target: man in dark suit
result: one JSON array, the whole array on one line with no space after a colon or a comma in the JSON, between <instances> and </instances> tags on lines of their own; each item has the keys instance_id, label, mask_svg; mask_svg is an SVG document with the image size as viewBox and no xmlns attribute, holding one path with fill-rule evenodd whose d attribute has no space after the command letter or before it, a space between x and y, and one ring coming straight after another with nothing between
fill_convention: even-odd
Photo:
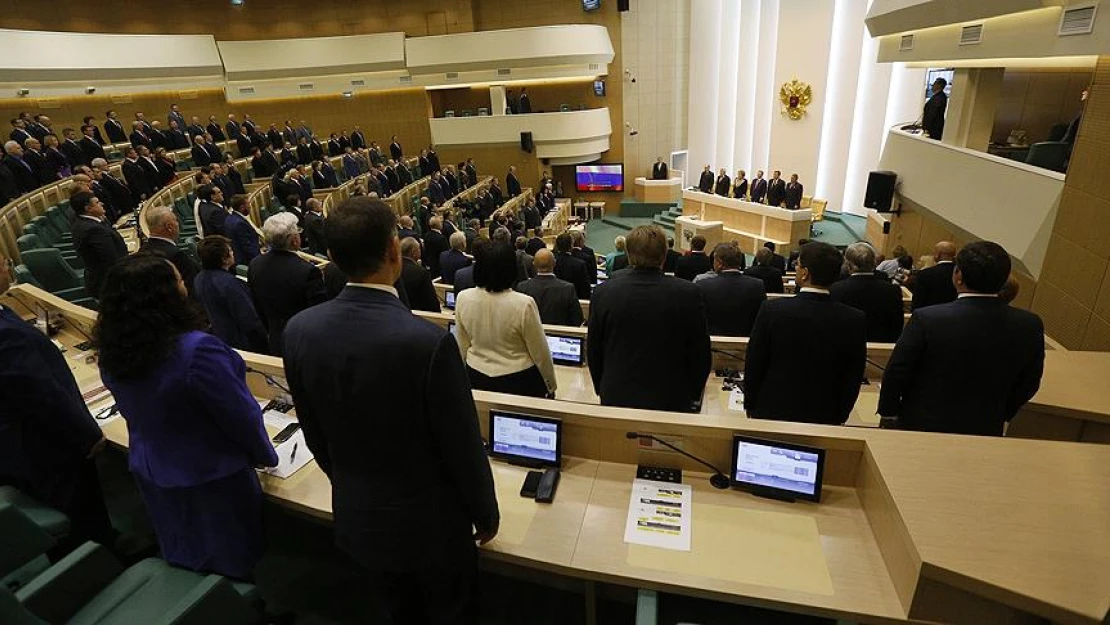
<instances>
[{"instance_id":1,"label":"man in dark suit","mask_svg":"<svg viewBox=\"0 0 1110 625\"><path fill-rule=\"evenodd\" d=\"M83 135L79 143L82 150L85 153L86 161L90 163L95 158L106 158L105 150L96 140L92 133L93 127L89 125L86 125L81 128Z\"/></svg>"},{"instance_id":2,"label":"man in dark suit","mask_svg":"<svg viewBox=\"0 0 1110 625\"><path fill-rule=\"evenodd\" d=\"M786 187L785 182L781 178L781 172L775 169L772 173L772 177L767 186L767 204L770 206L782 206L785 200L786 194Z\"/></svg>"},{"instance_id":3,"label":"man in dark suit","mask_svg":"<svg viewBox=\"0 0 1110 625\"><path fill-rule=\"evenodd\" d=\"M195 116L191 118L190 124L183 129L190 138L191 139L205 135L205 129L198 117Z\"/></svg>"},{"instance_id":4,"label":"man in dark suit","mask_svg":"<svg viewBox=\"0 0 1110 625\"><path fill-rule=\"evenodd\" d=\"M691 250L688 254L681 256L676 260L675 269L675 277L692 282L695 277L712 269L712 263L704 251L707 241L703 235L695 235L690 242Z\"/></svg>"},{"instance_id":5,"label":"man in dark suit","mask_svg":"<svg viewBox=\"0 0 1110 625\"><path fill-rule=\"evenodd\" d=\"M911 306L913 311L928 306L951 302L957 298L957 290L953 282L953 278L957 248L954 243L947 241L941 241L936 244L934 250L934 257L937 263L932 267L919 271L914 279Z\"/></svg>"},{"instance_id":6,"label":"man in dark suit","mask_svg":"<svg viewBox=\"0 0 1110 625\"><path fill-rule=\"evenodd\" d=\"M34 136L27 127L25 120L19 117L11 119L12 130L9 135L9 139L22 146L27 139L34 138Z\"/></svg>"},{"instance_id":7,"label":"man in dark suit","mask_svg":"<svg viewBox=\"0 0 1110 625\"><path fill-rule=\"evenodd\" d=\"M250 262L248 270L248 281L257 312L267 328L270 339L270 354L282 356L285 326L294 315L326 300L326 293L320 270L313 264L299 257L296 253L302 245L296 216L289 213L280 213L267 219L263 226L270 251L255 258Z\"/></svg>"},{"instance_id":8,"label":"man in dark suit","mask_svg":"<svg viewBox=\"0 0 1110 625\"><path fill-rule=\"evenodd\" d=\"M583 322L582 309L573 284L558 278L554 275L555 256L545 248L536 252L533 265L536 273L535 277L521 282L516 286L516 290L532 297L536 302L543 324L571 326L581 326Z\"/></svg>"},{"instance_id":9,"label":"man in dark suit","mask_svg":"<svg viewBox=\"0 0 1110 625\"><path fill-rule=\"evenodd\" d=\"M141 165L135 148L129 146L125 153L125 159L121 167L124 177L133 197L142 202L152 196L154 192L154 182L148 178L147 170Z\"/></svg>"},{"instance_id":10,"label":"man in dark suit","mask_svg":"<svg viewBox=\"0 0 1110 625\"><path fill-rule=\"evenodd\" d=\"M401 279L409 299L410 309L437 313L441 312L440 302L432 281L431 273L421 264L421 243L415 236L406 236L400 239L403 264L402 268ZM404 229L399 229L399 235Z\"/></svg>"},{"instance_id":11,"label":"man in dark suit","mask_svg":"<svg viewBox=\"0 0 1110 625\"><path fill-rule=\"evenodd\" d=\"M1006 305L997 296L1012 271L1008 253L996 243L981 241L968 244L956 256L953 280L959 294L957 300L916 310L897 344L885 370L878 406L880 416L895 418L900 429L964 434L1002 436L1005 425L1039 389L1045 356L1043 323L1036 314Z\"/></svg>"},{"instance_id":12,"label":"man in dark suit","mask_svg":"<svg viewBox=\"0 0 1110 625\"><path fill-rule=\"evenodd\" d=\"M76 167L80 165L91 165L91 160L83 149L78 141L77 133L71 128L65 128L63 131L64 139L60 144L59 148L66 157L72 167Z\"/></svg>"},{"instance_id":13,"label":"man in dark suit","mask_svg":"<svg viewBox=\"0 0 1110 625\"><path fill-rule=\"evenodd\" d=\"M254 147L251 142L249 137L241 132L237 131L236 134L230 136L229 139L234 140L236 144L239 153L241 157L245 158L249 155L252 155Z\"/></svg>"},{"instance_id":14,"label":"man in dark suit","mask_svg":"<svg viewBox=\"0 0 1110 625\"><path fill-rule=\"evenodd\" d=\"M547 245L543 238L544 231L542 227L538 227L533 230L533 235L526 244L525 251L534 257L541 249L546 249Z\"/></svg>"},{"instance_id":15,"label":"man in dark suit","mask_svg":"<svg viewBox=\"0 0 1110 625\"><path fill-rule=\"evenodd\" d=\"M662 157L657 157L657 160L652 169L652 180L667 180L669 176L667 166Z\"/></svg>"},{"instance_id":16,"label":"man in dark suit","mask_svg":"<svg viewBox=\"0 0 1110 625\"><path fill-rule=\"evenodd\" d=\"M787 265L785 257L784 257L776 252L776 244L771 241L766 241L764 244L764 248L769 250L772 254L771 255L770 266L775 268L785 274Z\"/></svg>"},{"instance_id":17,"label":"man in dark suit","mask_svg":"<svg viewBox=\"0 0 1110 625\"><path fill-rule=\"evenodd\" d=\"M19 197L21 193L18 187L13 172L0 162L0 205L5 204Z\"/></svg>"},{"instance_id":18,"label":"man in dark suit","mask_svg":"<svg viewBox=\"0 0 1110 625\"><path fill-rule=\"evenodd\" d=\"M714 191L716 195L726 197L728 197L731 187L731 179L727 174L725 168L720 168L718 176L716 180Z\"/></svg>"},{"instance_id":19,"label":"man in dark suit","mask_svg":"<svg viewBox=\"0 0 1110 625\"><path fill-rule=\"evenodd\" d=\"M697 286L663 274L661 268L665 259L666 237L662 229L653 225L634 228L626 238L626 248L631 267L626 274L596 286L591 303L588 327L587 354L590 376L603 405L686 412L695 411L702 397L711 366L710 340L701 296Z\"/></svg>"},{"instance_id":20,"label":"man in dark suit","mask_svg":"<svg viewBox=\"0 0 1110 625\"><path fill-rule=\"evenodd\" d=\"M770 249L762 248L756 254L753 265L745 271L745 275L757 278L763 281L766 293L784 293L783 272L770 265L774 255Z\"/></svg>"},{"instance_id":21,"label":"man in dark suit","mask_svg":"<svg viewBox=\"0 0 1110 625\"><path fill-rule=\"evenodd\" d=\"M70 197L70 206L76 215L72 228L74 248L85 267L84 275L86 292L90 297L98 298L105 274L113 264L127 255L127 247L122 237L112 226L104 221L105 210L100 200L91 193L81 191Z\"/></svg>"},{"instance_id":22,"label":"man in dark suit","mask_svg":"<svg viewBox=\"0 0 1110 625\"><path fill-rule=\"evenodd\" d=\"M532 113L532 108L530 102L530 98L527 93L526 88L522 87L518 103L519 113L522 114Z\"/></svg>"},{"instance_id":23,"label":"man in dark suit","mask_svg":"<svg viewBox=\"0 0 1110 625\"><path fill-rule=\"evenodd\" d=\"M400 161L403 157L403 150L401 145L398 140L396 135L391 136L391 143L389 147L391 158L395 161Z\"/></svg>"},{"instance_id":24,"label":"man in dark suit","mask_svg":"<svg viewBox=\"0 0 1110 625\"><path fill-rule=\"evenodd\" d=\"M427 150L421 150L421 151L418 157L418 166L422 176L430 176L433 170L430 162L427 156Z\"/></svg>"},{"instance_id":25,"label":"man in dark suit","mask_svg":"<svg viewBox=\"0 0 1110 625\"><path fill-rule=\"evenodd\" d=\"M516 174L516 166L510 166L509 171L506 177L506 186L509 198L514 197L521 193L521 186Z\"/></svg>"},{"instance_id":26,"label":"man in dark suit","mask_svg":"<svg viewBox=\"0 0 1110 625\"><path fill-rule=\"evenodd\" d=\"M45 141L43 153L50 171L61 177L71 176L72 170L71 164L68 159L59 148L59 141L57 136L53 135L48 135Z\"/></svg>"},{"instance_id":27,"label":"man in dark suit","mask_svg":"<svg viewBox=\"0 0 1110 625\"><path fill-rule=\"evenodd\" d=\"M146 145L148 148L152 146L152 142L149 137L146 125L142 122L137 120L132 123L132 127L133 129L129 137L131 145L136 148L141 145Z\"/></svg>"},{"instance_id":28,"label":"man in dark suit","mask_svg":"<svg viewBox=\"0 0 1110 625\"><path fill-rule=\"evenodd\" d=\"M0 162L0 165L8 169L15 181L20 194L28 193L38 188L39 184L33 165L26 159L23 148L14 141L8 141L4 146L6 154ZM27 142L37 141L33 137Z\"/></svg>"},{"instance_id":29,"label":"man in dark suit","mask_svg":"<svg viewBox=\"0 0 1110 625\"><path fill-rule=\"evenodd\" d=\"M796 173L791 175L789 183L786 184L785 191L785 205L787 209L796 210L801 209L800 205L804 194L804 187L798 180L798 176Z\"/></svg>"},{"instance_id":30,"label":"man in dark suit","mask_svg":"<svg viewBox=\"0 0 1110 625\"><path fill-rule=\"evenodd\" d=\"M204 149L208 153L211 163L222 163L224 159L224 156L219 146L213 141L209 135L205 135Z\"/></svg>"},{"instance_id":31,"label":"man in dark suit","mask_svg":"<svg viewBox=\"0 0 1110 625\"><path fill-rule=\"evenodd\" d=\"M177 126L182 129L186 128L186 121L184 117L181 113L178 104L173 103L167 117L167 123L176 122Z\"/></svg>"},{"instance_id":32,"label":"man in dark suit","mask_svg":"<svg viewBox=\"0 0 1110 625\"><path fill-rule=\"evenodd\" d=\"M210 156L204 146L204 136L197 136L193 138L194 144L191 150L191 154L193 162L196 167L202 167L206 165L210 165L212 161Z\"/></svg>"},{"instance_id":33,"label":"man in dark suit","mask_svg":"<svg viewBox=\"0 0 1110 625\"><path fill-rule=\"evenodd\" d=\"M384 170L384 173L388 181L389 187L391 192L396 192L402 188L398 174L396 170L396 166L395 161L390 160ZM442 204L446 195L441 189L438 202L435 196L431 197L436 204ZM440 180L438 176L431 182L436 182L438 186Z\"/></svg>"},{"instance_id":34,"label":"man in dark suit","mask_svg":"<svg viewBox=\"0 0 1110 625\"><path fill-rule=\"evenodd\" d=\"M119 121L115 111L110 110L106 112L106 120L104 126L105 132L110 143L122 143L127 141L127 134L123 124Z\"/></svg>"},{"instance_id":35,"label":"man in dark suit","mask_svg":"<svg viewBox=\"0 0 1110 625\"><path fill-rule=\"evenodd\" d=\"M234 114L228 114L227 119L224 125L227 137L230 138L240 134L245 136L249 135L248 128L239 124L236 119ZM241 152L241 155L246 154Z\"/></svg>"},{"instance_id":36,"label":"man in dark suit","mask_svg":"<svg viewBox=\"0 0 1110 625\"><path fill-rule=\"evenodd\" d=\"M767 181L763 178L764 172L761 170L757 170L755 179L751 182L750 193L750 201L754 203L763 203L767 192Z\"/></svg>"},{"instance_id":37,"label":"man in dark suit","mask_svg":"<svg viewBox=\"0 0 1110 625\"><path fill-rule=\"evenodd\" d=\"M586 245L586 239L584 231L579 230L575 230L570 233L572 240L572 247L571 254L575 257L583 261L586 265L590 285L597 284L598 274L598 268L596 254L594 250Z\"/></svg>"},{"instance_id":38,"label":"man in dark suit","mask_svg":"<svg viewBox=\"0 0 1110 625\"><path fill-rule=\"evenodd\" d=\"M155 206L143 210L143 215L148 227L150 235L146 242L141 246L140 251L159 255L170 261L177 269L191 297L195 298L194 283L196 275L200 272L200 268L187 251L180 248L177 243L180 231L178 219L172 208L167 206Z\"/></svg>"},{"instance_id":39,"label":"man in dark suit","mask_svg":"<svg viewBox=\"0 0 1110 625\"><path fill-rule=\"evenodd\" d=\"M442 217L434 216L428 219L428 229L425 233L423 239L424 243L423 258L425 266L429 269L431 276L435 278L441 276L440 259L441 254L449 248L447 239L442 232Z\"/></svg>"},{"instance_id":40,"label":"man in dark suit","mask_svg":"<svg viewBox=\"0 0 1110 625\"><path fill-rule=\"evenodd\" d=\"M225 220L223 226L223 235L230 239L236 265L249 266L252 260L261 254L260 241L258 232L249 220L249 213L250 209L246 195L237 195L232 197L231 204L232 209Z\"/></svg>"},{"instance_id":41,"label":"man in dark suit","mask_svg":"<svg viewBox=\"0 0 1110 625\"><path fill-rule=\"evenodd\" d=\"M840 273L842 260L839 252L828 243L812 242L801 247L797 270L798 292L795 296L766 302L757 316L746 353L744 386L745 404L749 417L766 419L827 424L842 424L848 419L858 397L866 361L866 317L862 312L835 301L830 297L828 289Z\"/></svg>"},{"instance_id":42,"label":"man in dark suit","mask_svg":"<svg viewBox=\"0 0 1110 625\"><path fill-rule=\"evenodd\" d=\"M275 150L280 150L285 144L284 138L276 126L276 124L271 123L268 130L265 134L268 141L273 146Z\"/></svg>"},{"instance_id":43,"label":"man in dark suit","mask_svg":"<svg viewBox=\"0 0 1110 625\"><path fill-rule=\"evenodd\" d=\"M118 178L111 174L107 162L98 158L91 169L91 176L94 182L104 189L110 199L110 203L116 214L127 214L137 209L138 203L128 186Z\"/></svg>"},{"instance_id":44,"label":"man in dark suit","mask_svg":"<svg viewBox=\"0 0 1110 625\"><path fill-rule=\"evenodd\" d=\"M325 232L325 220L322 210L322 205L320 201L311 197L305 204L304 224L303 228L306 241L305 246L310 253L323 256L327 255L327 242Z\"/></svg>"},{"instance_id":45,"label":"man in dark suit","mask_svg":"<svg viewBox=\"0 0 1110 625\"><path fill-rule=\"evenodd\" d=\"M678 261L682 256L682 254L674 250L675 241L673 237L668 237L667 242L668 248L666 254L666 258L664 262L663 269L664 273L675 273L676 266Z\"/></svg>"},{"instance_id":46,"label":"man in dark suit","mask_svg":"<svg viewBox=\"0 0 1110 625\"><path fill-rule=\"evenodd\" d=\"M710 334L714 336L746 336L750 335L756 316L766 299L766 293L762 282L741 272L743 253L734 243L721 243L714 249L713 260L716 276L695 282L701 292L705 306L706 316Z\"/></svg>"},{"instance_id":47,"label":"man in dark suit","mask_svg":"<svg viewBox=\"0 0 1110 625\"><path fill-rule=\"evenodd\" d=\"M903 308L901 288L875 273L875 251L867 242L858 242L848 246L845 252L845 261L849 271L849 276L833 284L830 288L830 293L833 300L841 302L865 313L867 320L867 338L868 342L895 343L903 330Z\"/></svg>"},{"instance_id":48,"label":"man in dark suit","mask_svg":"<svg viewBox=\"0 0 1110 625\"><path fill-rule=\"evenodd\" d=\"M445 251L441 252L439 265L442 279L442 283L453 284L455 275L458 270L469 265L474 261L464 253L466 246L466 236L461 232L456 231L449 235L449 239L450 249Z\"/></svg>"},{"instance_id":49,"label":"man in dark suit","mask_svg":"<svg viewBox=\"0 0 1110 625\"><path fill-rule=\"evenodd\" d=\"M714 178L711 170L711 166L707 164L704 168L699 180L698 189L703 193L713 193Z\"/></svg>"},{"instance_id":50,"label":"man in dark suit","mask_svg":"<svg viewBox=\"0 0 1110 625\"><path fill-rule=\"evenodd\" d=\"M564 232L556 237L555 248L555 264L554 273L557 277L574 285L578 299L590 299L591 291L588 268L586 262L572 254L573 239L570 234Z\"/></svg>"},{"instance_id":51,"label":"man in dark suit","mask_svg":"<svg viewBox=\"0 0 1110 625\"><path fill-rule=\"evenodd\" d=\"M198 234L201 238L212 235L224 235L223 228L229 213L224 205L225 201L222 189L213 184L205 184L197 189L196 195L199 200L197 204L194 217L198 230Z\"/></svg>"},{"instance_id":52,"label":"man in dark suit","mask_svg":"<svg viewBox=\"0 0 1110 625\"><path fill-rule=\"evenodd\" d=\"M94 139L101 145L105 145L106 143L99 127L95 123L95 116L84 116L82 122L83 125L88 125L92 126Z\"/></svg>"},{"instance_id":53,"label":"man in dark suit","mask_svg":"<svg viewBox=\"0 0 1110 625\"><path fill-rule=\"evenodd\" d=\"M948 82L943 78L937 78L934 82L931 89L932 94L924 106L922 117L922 127L928 137L938 141L942 139L947 101L945 90Z\"/></svg>"},{"instance_id":54,"label":"man in dark suit","mask_svg":"<svg viewBox=\"0 0 1110 625\"><path fill-rule=\"evenodd\" d=\"M66 547L79 545L83 541L92 540L111 548L118 534L111 525L104 502L94 457L105 448L106 443L99 426L89 413L66 358L45 335L8 308L0 304L0 484L10 484L23 493L65 514L71 523ZM0 255L0 297L7 292L12 282L8 269L8 259Z\"/></svg>"},{"instance_id":55,"label":"man in dark suit","mask_svg":"<svg viewBox=\"0 0 1110 625\"><path fill-rule=\"evenodd\" d=\"M455 339L443 329L413 316L398 299L392 286L403 272L394 212L381 201L356 196L330 211L327 234L335 264L350 277L348 285L334 300L298 315L289 324L284 365L305 438L318 464L331 481L337 546L370 572L370 588L385 613L382 622L476 623L472 594L478 580L476 541L485 544L497 534L500 519L493 481L466 372ZM336 386L338 379L352 382Z\"/></svg>"},{"instance_id":56,"label":"man in dark suit","mask_svg":"<svg viewBox=\"0 0 1110 625\"><path fill-rule=\"evenodd\" d=\"M231 137L226 136L221 128L214 115L208 118L208 123L205 130L210 137L215 141L225 141Z\"/></svg>"}]
</instances>

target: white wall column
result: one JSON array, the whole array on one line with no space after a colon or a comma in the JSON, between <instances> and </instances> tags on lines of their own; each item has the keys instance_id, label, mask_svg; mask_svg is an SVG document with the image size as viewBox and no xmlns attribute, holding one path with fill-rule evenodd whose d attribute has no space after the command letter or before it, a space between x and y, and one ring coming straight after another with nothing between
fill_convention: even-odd
<instances>
[{"instance_id":1,"label":"white wall column","mask_svg":"<svg viewBox=\"0 0 1110 625\"><path fill-rule=\"evenodd\" d=\"M754 78L755 105L752 123L752 153L749 177L754 177L754 170L767 169L770 158L772 121L778 114L776 76L775 76L779 14L780 4L779 0L764 0L759 16L759 40L757 66Z\"/></svg>"},{"instance_id":2,"label":"white wall column","mask_svg":"<svg viewBox=\"0 0 1110 625\"><path fill-rule=\"evenodd\" d=\"M490 87L491 112L493 116L504 115L507 104L506 88L502 85L495 85Z\"/></svg>"},{"instance_id":3,"label":"white wall column","mask_svg":"<svg viewBox=\"0 0 1110 625\"><path fill-rule=\"evenodd\" d=\"M736 92L736 117L733 154L733 170L729 173L734 176L737 168L746 170L750 181L753 174L753 130L756 105L757 79L760 74L760 69L758 53L760 48L761 0L736 0L741 9L740 16Z\"/></svg>"},{"instance_id":4,"label":"white wall column","mask_svg":"<svg viewBox=\"0 0 1110 625\"><path fill-rule=\"evenodd\" d=\"M733 172L733 165L735 138L735 130L738 122L736 97L738 84L739 46L741 12L741 3L734 0L723 3L719 22L720 40L718 83L717 141L714 163L715 169L723 168L729 172Z\"/></svg>"},{"instance_id":5,"label":"white wall column","mask_svg":"<svg viewBox=\"0 0 1110 625\"><path fill-rule=\"evenodd\" d=\"M812 197L830 200L829 210L840 210L840 200L843 196L849 156L852 147L853 131L856 127L853 122L854 113L857 109L858 96L873 95L866 91L870 66L875 66L874 62L860 61L868 57L861 56L864 39L871 40L862 24L867 10L868 0L835 0L832 34L822 119L817 175L816 181L802 181Z\"/></svg>"},{"instance_id":6,"label":"white wall column","mask_svg":"<svg viewBox=\"0 0 1110 625\"><path fill-rule=\"evenodd\" d=\"M705 164L713 164L716 152L718 101L718 87L720 52L720 30L719 26L722 10L722 0L692 0L691 11L690 69L689 100L689 164L686 183L695 185Z\"/></svg>"}]
</instances>

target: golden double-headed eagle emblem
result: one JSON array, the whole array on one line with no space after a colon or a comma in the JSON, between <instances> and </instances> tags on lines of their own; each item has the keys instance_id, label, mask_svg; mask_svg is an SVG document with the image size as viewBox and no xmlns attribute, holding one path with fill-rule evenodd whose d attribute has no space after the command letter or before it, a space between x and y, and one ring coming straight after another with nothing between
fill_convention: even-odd
<instances>
[{"instance_id":1,"label":"golden double-headed eagle emblem","mask_svg":"<svg viewBox=\"0 0 1110 625\"><path fill-rule=\"evenodd\" d=\"M812 102L813 98L812 88L809 84L801 82L795 78L781 86L779 94L782 114L787 116L792 120L799 120L806 114L807 108Z\"/></svg>"}]
</instances>

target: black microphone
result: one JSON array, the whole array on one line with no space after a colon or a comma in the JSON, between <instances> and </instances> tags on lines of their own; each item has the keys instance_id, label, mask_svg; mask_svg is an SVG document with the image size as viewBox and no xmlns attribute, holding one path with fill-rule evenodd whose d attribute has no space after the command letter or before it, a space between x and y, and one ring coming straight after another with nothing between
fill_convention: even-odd
<instances>
[{"instance_id":1,"label":"black microphone","mask_svg":"<svg viewBox=\"0 0 1110 625\"><path fill-rule=\"evenodd\" d=\"M730 486L730 481L721 471L708 462L689 453L651 434L641 433L633 431L626 432L626 438L630 439L647 438L657 442L713 470L714 474L710 477L709 482L714 488L721 489L728 489Z\"/></svg>"}]
</instances>

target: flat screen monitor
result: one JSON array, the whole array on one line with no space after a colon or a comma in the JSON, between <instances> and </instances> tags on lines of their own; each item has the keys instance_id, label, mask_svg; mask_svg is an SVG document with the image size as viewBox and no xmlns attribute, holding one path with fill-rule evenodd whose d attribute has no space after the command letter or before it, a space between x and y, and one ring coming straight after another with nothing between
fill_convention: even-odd
<instances>
[{"instance_id":1,"label":"flat screen monitor","mask_svg":"<svg viewBox=\"0 0 1110 625\"><path fill-rule=\"evenodd\" d=\"M734 441L730 480L734 488L774 496L820 502L825 453L823 449L736 435Z\"/></svg>"},{"instance_id":2,"label":"flat screen monitor","mask_svg":"<svg viewBox=\"0 0 1110 625\"><path fill-rule=\"evenodd\" d=\"M562 426L561 420L494 410L491 410L489 420L489 448L491 456L515 463L537 466L557 467L561 465Z\"/></svg>"},{"instance_id":3,"label":"flat screen monitor","mask_svg":"<svg viewBox=\"0 0 1110 625\"><path fill-rule=\"evenodd\" d=\"M584 11L594 11L599 9L601 4L601 0L582 0L582 6Z\"/></svg>"},{"instance_id":4,"label":"flat screen monitor","mask_svg":"<svg viewBox=\"0 0 1110 625\"><path fill-rule=\"evenodd\" d=\"M455 308L456 294L452 291L447 291L445 294L445 305L447 309L454 310Z\"/></svg>"},{"instance_id":5,"label":"flat screen monitor","mask_svg":"<svg viewBox=\"0 0 1110 625\"><path fill-rule=\"evenodd\" d=\"M581 192L623 192L623 164L603 164L601 165L577 165L575 173L576 179L576 191Z\"/></svg>"},{"instance_id":6,"label":"flat screen monitor","mask_svg":"<svg viewBox=\"0 0 1110 625\"><path fill-rule=\"evenodd\" d=\"M606 95L606 86L604 80L595 80L593 84L593 89L596 96L602 97Z\"/></svg>"},{"instance_id":7,"label":"flat screen monitor","mask_svg":"<svg viewBox=\"0 0 1110 625\"><path fill-rule=\"evenodd\" d=\"M550 352L551 352L554 364L560 365L577 366L583 366L585 362L585 356L583 348L584 339L581 337L576 337L553 335L546 335Z\"/></svg>"}]
</instances>

